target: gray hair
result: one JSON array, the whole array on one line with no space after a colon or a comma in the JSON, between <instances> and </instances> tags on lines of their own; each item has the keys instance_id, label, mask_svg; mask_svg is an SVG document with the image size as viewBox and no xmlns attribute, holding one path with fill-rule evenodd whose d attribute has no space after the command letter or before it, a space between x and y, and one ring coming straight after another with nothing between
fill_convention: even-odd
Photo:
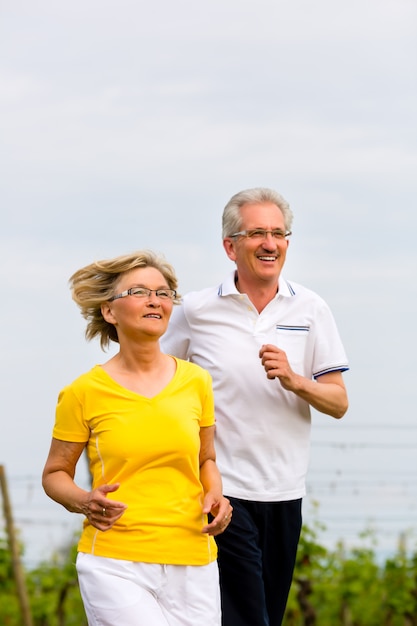
<instances>
[{"instance_id":1,"label":"gray hair","mask_svg":"<svg viewBox=\"0 0 417 626\"><path fill-rule=\"evenodd\" d=\"M247 204L253 204L270 202L276 205L281 211L284 217L285 227L287 231L291 231L293 218L293 214L287 201L277 192L268 188L259 187L241 191L234 195L229 201L224 209L222 219L222 233L223 239L242 229L242 219L240 211L241 207Z\"/></svg>"}]
</instances>

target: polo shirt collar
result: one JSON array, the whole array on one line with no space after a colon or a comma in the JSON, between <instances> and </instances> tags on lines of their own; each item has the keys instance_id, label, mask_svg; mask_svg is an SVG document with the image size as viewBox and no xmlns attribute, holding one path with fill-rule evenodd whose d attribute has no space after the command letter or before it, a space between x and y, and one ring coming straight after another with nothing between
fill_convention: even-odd
<instances>
[{"instance_id":1,"label":"polo shirt collar","mask_svg":"<svg viewBox=\"0 0 417 626\"><path fill-rule=\"evenodd\" d=\"M236 271L234 271L227 275L227 276L220 286L218 291L218 295L222 296L233 295L240 295L240 292L236 289L235 279ZM294 295L294 291L289 283L281 275L279 279L279 296L290 297Z\"/></svg>"}]
</instances>

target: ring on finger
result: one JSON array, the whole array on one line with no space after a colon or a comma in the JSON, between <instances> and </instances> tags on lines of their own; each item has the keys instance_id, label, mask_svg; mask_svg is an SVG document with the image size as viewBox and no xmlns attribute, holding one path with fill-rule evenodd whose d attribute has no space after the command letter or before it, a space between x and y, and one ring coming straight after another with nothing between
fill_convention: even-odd
<instances>
[{"instance_id":1,"label":"ring on finger","mask_svg":"<svg viewBox=\"0 0 417 626\"><path fill-rule=\"evenodd\" d=\"M105 516L106 516L106 510L104 507L102 510L102 515Z\"/></svg>"}]
</instances>

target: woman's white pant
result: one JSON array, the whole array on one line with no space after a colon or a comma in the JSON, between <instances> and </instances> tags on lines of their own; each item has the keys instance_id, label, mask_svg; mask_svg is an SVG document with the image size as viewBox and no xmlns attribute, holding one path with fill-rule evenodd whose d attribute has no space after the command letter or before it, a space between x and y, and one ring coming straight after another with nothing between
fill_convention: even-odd
<instances>
[{"instance_id":1,"label":"woman's white pant","mask_svg":"<svg viewBox=\"0 0 417 626\"><path fill-rule=\"evenodd\" d=\"M160 565L100 557L79 552L76 564L80 589L88 621L90 626L208 626L221 626L221 617L219 582L217 561L203 566Z\"/></svg>"}]
</instances>

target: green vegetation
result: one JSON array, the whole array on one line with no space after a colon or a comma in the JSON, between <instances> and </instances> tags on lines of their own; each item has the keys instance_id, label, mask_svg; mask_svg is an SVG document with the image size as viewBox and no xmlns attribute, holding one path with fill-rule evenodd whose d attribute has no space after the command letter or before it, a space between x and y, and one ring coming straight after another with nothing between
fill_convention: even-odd
<instances>
[{"instance_id":1,"label":"green vegetation","mask_svg":"<svg viewBox=\"0 0 417 626\"><path fill-rule=\"evenodd\" d=\"M284 626L417 626L417 552L408 555L402 544L398 546L397 553L382 563L377 561L372 534L362 536L371 546L346 550L341 543L333 551L324 547L317 541L318 529L305 526L301 537L294 580L290 595ZM50 562L44 562L34 570L25 573L34 626L87 626L77 583L75 567L76 546L72 545L65 553L58 555ZM13 578L11 557L4 539L0 539L0 623L4 626L22 626L18 600Z\"/></svg>"},{"instance_id":2,"label":"green vegetation","mask_svg":"<svg viewBox=\"0 0 417 626\"><path fill-rule=\"evenodd\" d=\"M33 626L88 626L79 592L75 568L76 543L62 555L58 555L50 562L41 563L37 568L26 573L26 584L30 602ZM5 626L22 626L22 620L17 593L14 583L11 556L4 539L0 539L0 625Z\"/></svg>"},{"instance_id":3,"label":"green vegetation","mask_svg":"<svg viewBox=\"0 0 417 626\"><path fill-rule=\"evenodd\" d=\"M365 534L361 539L367 539L372 547L358 548L346 550L341 542L334 550L328 550L317 542L317 534L316 529L304 526L297 556L296 568L284 622L284 626L417 626L417 553L407 554L405 548L400 543L397 553L379 565L373 545L372 533Z\"/></svg>"}]
</instances>

